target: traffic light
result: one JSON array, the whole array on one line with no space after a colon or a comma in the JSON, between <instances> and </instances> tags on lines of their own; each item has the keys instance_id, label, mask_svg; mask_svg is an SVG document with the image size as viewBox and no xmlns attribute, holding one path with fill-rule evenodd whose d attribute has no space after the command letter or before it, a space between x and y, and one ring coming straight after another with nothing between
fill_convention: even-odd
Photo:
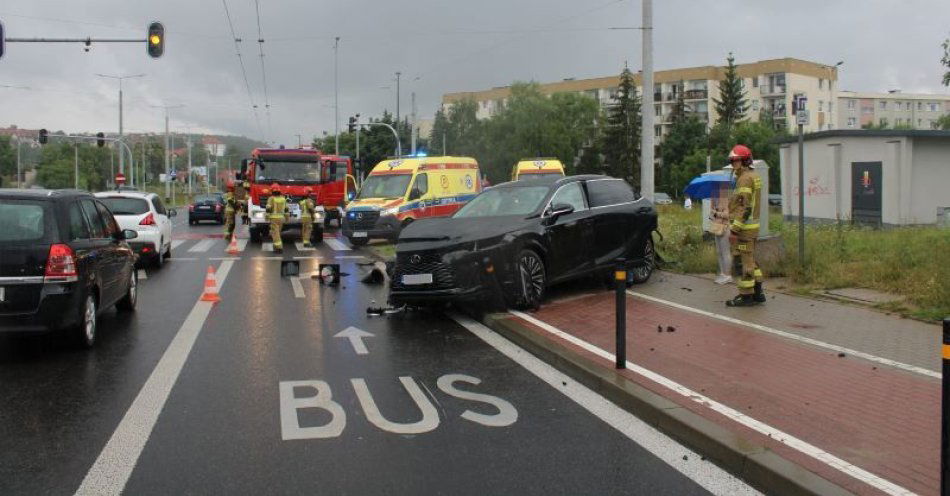
<instances>
[{"instance_id":1,"label":"traffic light","mask_svg":"<svg viewBox=\"0 0 950 496\"><path fill-rule=\"evenodd\" d=\"M349 133L353 133L355 131L356 125L357 120L356 117L351 117L349 118L348 127L348 131Z\"/></svg>"},{"instance_id":2,"label":"traffic light","mask_svg":"<svg viewBox=\"0 0 950 496\"><path fill-rule=\"evenodd\" d=\"M164 28L162 24L158 22L154 22L149 25L147 32L147 53L153 58L158 58L163 55L165 43L164 32Z\"/></svg>"},{"instance_id":3,"label":"traffic light","mask_svg":"<svg viewBox=\"0 0 950 496\"><path fill-rule=\"evenodd\" d=\"M104 134L103 132L98 132L96 135L97 139L96 143L97 147L101 148L104 147L105 143Z\"/></svg>"},{"instance_id":4,"label":"traffic light","mask_svg":"<svg viewBox=\"0 0 950 496\"><path fill-rule=\"evenodd\" d=\"M40 144L47 144L48 142L48 131L45 129L40 129L39 132L38 140Z\"/></svg>"}]
</instances>

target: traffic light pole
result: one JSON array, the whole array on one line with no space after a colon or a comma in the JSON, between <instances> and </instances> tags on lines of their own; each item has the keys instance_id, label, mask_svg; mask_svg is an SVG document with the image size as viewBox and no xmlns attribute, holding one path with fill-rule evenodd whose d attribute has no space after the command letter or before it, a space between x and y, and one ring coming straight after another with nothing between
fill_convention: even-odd
<instances>
[{"instance_id":1,"label":"traffic light pole","mask_svg":"<svg viewBox=\"0 0 950 496\"><path fill-rule=\"evenodd\" d=\"M120 157L123 152L122 147L128 153L130 164L133 164L134 160L134 156L128 145L124 143L121 139L104 137L77 135L50 135L49 138L64 138L76 140L84 140L89 141L94 140L98 141L100 140L114 142L118 143L120 146ZM78 188L78 142L75 151L75 174L74 185L77 190Z\"/></svg>"},{"instance_id":2,"label":"traffic light pole","mask_svg":"<svg viewBox=\"0 0 950 496\"><path fill-rule=\"evenodd\" d=\"M380 122L375 122L361 123L357 122L356 125L359 126L365 125L368 126L384 126L390 130L394 135L396 142L397 147L396 150L396 155L398 158L401 154L401 144L399 136L397 132L393 127L388 124Z\"/></svg>"}]
</instances>

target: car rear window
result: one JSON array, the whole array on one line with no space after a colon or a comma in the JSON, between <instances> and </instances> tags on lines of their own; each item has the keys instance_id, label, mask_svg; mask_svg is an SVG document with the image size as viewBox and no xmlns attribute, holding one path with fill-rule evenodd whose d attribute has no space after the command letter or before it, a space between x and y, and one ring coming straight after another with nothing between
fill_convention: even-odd
<instances>
[{"instance_id":1,"label":"car rear window","mask_svg":"<svg viewBox=\"0 0 950 496\"><path fill-rule=\"evenodd\" d=\"M221 201L222 197L217 196L213 195L200 195L195 197L195 203L206 202L212 202L212 203Z\"/></svg>"},{"instance_id":2,"label":"car rear window","mask_svg":"<svg viewBox=\"0 0 950 496\"><path fill-rule=\"evenodd\" d=\"M108 207L111 212L115 215L140 215L149 212L149 205L144 199L119 197L103 197L98 199Z\"/></svg>"},{"instance_id":3,"label":"car rear window","mask_svg":"<svg viewBox=\"0 0 950 496\"><path fill-rule=\"evenodd\" d=\"M587 182L587 186L591 207L598 207L614 205L631 202L635 201L635 196L630 186L622 180L616 179L608 180L596 180Z\"/></svg>"},{"instance_id":4,"label":"car rear window","mask_svg":"<svg viewBox=\"0 0 950 496\"><path fill-rule=\"evenodd\" d=\"M53 219L50 213L51 204L46 201L36 200L0 199L0 243L25 243L46 241L51 238L53 226Z\"/></svg>"}]
</instances>

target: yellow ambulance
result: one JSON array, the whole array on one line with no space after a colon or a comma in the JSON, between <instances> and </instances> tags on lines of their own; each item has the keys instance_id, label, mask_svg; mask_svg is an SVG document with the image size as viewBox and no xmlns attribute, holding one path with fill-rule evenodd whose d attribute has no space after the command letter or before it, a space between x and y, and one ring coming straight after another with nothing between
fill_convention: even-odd
<instances>
[{"instance_id":1,"label":"yellow ambulance","mask_svg":"<svg viewBox=\"0 0 950 496\"><path fill-rule=\"evenodd\" d=\"M481 174L476 160L469 157L436 156L432 157L412 157L385 160L376 165L363 182L353 200L347 205L342 225L343 235L355 246L365 245L370 239L381 238L395 240L402 227L419 218L450 216L481 191Z\"/></svg>"},{"instance_id":2,"label":"yellow ambulance","mask_svg":"<svg viewBox=\"0 0 950 496\"><path fill-rule=\"evenodd\" d=\"M536 158L532 159L523 159L516 164L512 170L512 181L528 179L559 178L565 176L563 164L557 158Z\"/></svg>"}]
</instances>

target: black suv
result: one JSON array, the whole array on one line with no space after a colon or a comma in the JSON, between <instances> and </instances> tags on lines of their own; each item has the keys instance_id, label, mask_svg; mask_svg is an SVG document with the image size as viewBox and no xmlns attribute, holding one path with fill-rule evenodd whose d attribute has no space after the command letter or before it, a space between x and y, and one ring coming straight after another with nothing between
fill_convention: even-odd
<instances>
[{"instance_id":1,"label":"black suv","mask_svg":"<svg viewBox=\"0 0 950 496\"><path fill-rule=\"evenodd\" d=\"M134 311L137 297L137 275L134 269L135 255L126 240L137 237L136 231L121 231L109 209L87 192L64 190L12 190L0 190L0 333L39 333L64 329L73 332L80 345L90 347L95 343L97 315L114 304L121 311Z\"/></svg>"}]
</instances>

